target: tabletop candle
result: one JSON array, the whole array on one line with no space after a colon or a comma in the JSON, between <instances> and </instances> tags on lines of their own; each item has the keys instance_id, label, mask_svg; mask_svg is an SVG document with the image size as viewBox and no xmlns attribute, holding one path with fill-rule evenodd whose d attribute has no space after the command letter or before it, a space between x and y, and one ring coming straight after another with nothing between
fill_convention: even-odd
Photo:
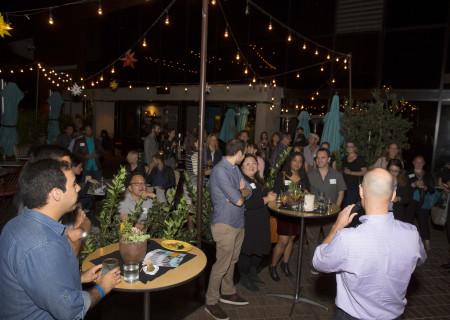
<instances>
[{"instance_id":1,"label":"tabletop candle","mask_svg":"<svg viewBox=\"0 0 450 320\"><path fill-rule=\"evenodd\" d=\"M310 194L308 194L304 196L304 211L308 212L313 211L314 211L314 200L315 196Z\"/></svg>"}]
</instances>

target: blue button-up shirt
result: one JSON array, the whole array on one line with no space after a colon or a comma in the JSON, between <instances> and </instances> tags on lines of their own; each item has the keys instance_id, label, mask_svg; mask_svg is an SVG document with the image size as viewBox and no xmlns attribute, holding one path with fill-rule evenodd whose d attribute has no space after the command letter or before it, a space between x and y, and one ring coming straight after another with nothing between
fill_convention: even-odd
<instances>
[{"instance_id":1,"label":"blue button-up shirt","mask_svg":"<svg viewBox=\"0 0 450 320\"><path fill-rule=\"evenodd\" d=\"M359 319L393 319L402 315L407 302L405 296L411 275L417 266L423 263L427 257L420 237L415 226L394 219L393 213L378 215L367 215L360 218L362 224L356 228L348 228L338 231L330 243L317 246L313 259L313 264L316 269L323 272L336 272L337 291L336 302L337 306L352 316Z\"/></svg>"},{"instance_id":2,"label":"blue button-up shirt","mask_svg":"<svg viewBox=\"0 0 450 320\"><path fill-rule=\"evenodd\" d=\"M221 161L213 168L210 177L210 185L211 197L214 208L211 224L223 223L235 228L244 228L244 206L239 207L235 205L242 197L240 190L240 181L242 178L245 182L245 187L251 191L252 190L248 182L243 177L242 173L237 165L232 165L224 156Z\"/></svg>"},{"instance_id":3,"label":"blue button-up shirt","mask_svg":"<svg viewBox=\"0 0 450 320\"><path fill-rule=\"evenodd\" d=\"M80 319L84 317L90 305L90 294L82 291L78 262L66 236L65 228L62 224L39 212L25 208L24 214L16 217L9 221L2 231L0 238L0 319Z\"/></svg>"}]
</instances>

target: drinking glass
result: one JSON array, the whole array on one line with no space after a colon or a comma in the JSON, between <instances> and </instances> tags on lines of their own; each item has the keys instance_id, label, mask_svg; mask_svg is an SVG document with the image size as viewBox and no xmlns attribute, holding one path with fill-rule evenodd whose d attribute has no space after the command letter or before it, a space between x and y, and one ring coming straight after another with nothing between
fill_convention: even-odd
<instances>
[{"instance_id":1,"label":"drinking glass","mask_svg":"<svg viewBox=\"0 0 450 320\"><path fill-rule=\"evenodd\" d=\"M117 259L113 258L107 258L102 261L102 275L103 275L116 268L119 266L119 263Z\"/></svg>"},{"instance_id":2,"label":"drinking glass","mask_svg":"<svg viewBox=\"0 0 450 320\"><path fill-rule=\"evenodd\" d=\"M131 263L129 264L124 264L124 281L128 283L133 283L138 281L139 279L139 264L137 263Z\"/></svg>"},{"instance_id":3,"label":"drinking glass","mask_svg":"<svg viewBox=\"0 0 450 320\"><path fill-rule=\"evenodd\" d=\"M301 190L297 187L293 189L292 189L290 193L291 196L294 201L294 202L298 209L299 202L301 195Z\"/></svg>"}]
</instances>

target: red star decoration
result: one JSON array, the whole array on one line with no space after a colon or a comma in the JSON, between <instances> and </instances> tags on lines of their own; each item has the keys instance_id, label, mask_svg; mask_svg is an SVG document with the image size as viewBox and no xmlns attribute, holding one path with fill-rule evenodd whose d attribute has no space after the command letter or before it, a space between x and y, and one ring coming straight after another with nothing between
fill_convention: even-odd
<instances>
[{"instance_id":1,"label":"red star decoration","mask_svg":"<svg viewBox=\"0 0 450 320\"><path fill-rule=\"evenodd\" d=\"M130 49L126 52L125 56L126 55L125 57L120 59L121 60L124 62L123 67L124 68L128 66L132 67L134 70L134 62L137 62L138 60L134 58L134 56L135 52L131 53L131 49Z\"/></svg>"}]
</instances>

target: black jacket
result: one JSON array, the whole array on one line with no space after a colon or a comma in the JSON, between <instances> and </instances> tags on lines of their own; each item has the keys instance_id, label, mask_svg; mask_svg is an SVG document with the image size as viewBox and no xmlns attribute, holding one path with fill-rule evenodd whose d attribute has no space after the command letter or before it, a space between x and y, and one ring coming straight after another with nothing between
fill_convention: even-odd
<instances>
[{"instance_id":1,"label":"black jacket","mask_svg":"<svg viewBox=\"0 0 450 320\"><path fill-rule=\"evenodd\" d=\"M163 172L162 174L164 182L162 187L165 191L170 188L175 187L176 182L175 178L174 171L171 167L163 165ZM155 179L158 169L159 168L155 167L146 178L146 183L152 185Z\"/></svg>"}]
</instances>

